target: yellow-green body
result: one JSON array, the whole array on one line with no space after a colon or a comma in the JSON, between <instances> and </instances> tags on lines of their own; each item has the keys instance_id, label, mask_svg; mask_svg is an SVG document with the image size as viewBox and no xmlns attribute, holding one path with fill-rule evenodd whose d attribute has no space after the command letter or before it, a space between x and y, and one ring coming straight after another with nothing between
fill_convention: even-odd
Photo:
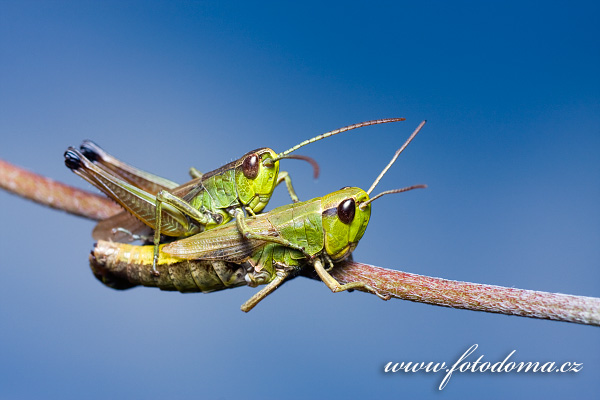
<instances>
[{"instance_id":1,"label":"yellow-green body","mask_svg":"<svg viewBox=\"0 0 600 400\"><path fill-rule=\"evenodd\" d=\"M157 226L156 210L159 203L161 208L160 232L166 236L179 237L189 236L228 222L232 219L235 210L243 208L253 213L260 213L267 204L277 184L285 179L289 180L286 173L280 179L279 161L264 166L266 160L271 159L277 155L273 150L266 148L254 150L238 159L179 186L156 180L161 178L153 176L149 179L145 179L149 174L124 164L105 153L96 145L85 142L87 153L95 162L90 161L85 155L72 148L65 153L67 164L76 173L101 190L124 207L129 213L122 213L99 223L95 229L93 236L97 239L116 239L113 234L113 228L122 227L132 234L143 232L144 225L153 229ZM162 196L174 197L174 201L159 200ZM293 189L290 182L288 187L293 195Z\"/></svg>"},{"instance_id":2,"label":"yellow-green body","mask_svg":"<svg viewBox=\"0 0 600 400\"><path fill-rule=\"evenodd\" d=\"M266 240L244 238L233 222L166 245L161 252L180 258L203 260L218 260L240 264L247 263L257 272L266 271L272 281L278 270L299 270L307 261L323 255L333 261L342 260L353 251L366 230L370 215L370 203L362 211L358 206L369 198L364 190L357 188L346 188L322 197L280 207L246 220L249 232L271 238L281 238L293 244L295 248ZM354 200L355 210L354 219L348 224L343 222L338 218L337 211L340 203L350 199Z\"/></svg>"},{"instance_id":3,"label":"yellow-green body","mask_svg":"<svg viewBox=\"0 0 600 400\"><path fill-rule=\"evenodd\" d=\"M301 251L281 244L267 241L243 238L233 222L206 231L191 237L160 246L160 255L156 268L160 274L156 277L152 272L154 245L139 246L103 241L97 243L90 257L90 264L95 275L108 286L119 289L124 289L138 285L158 287L164 290L186 292L211 292L244 285L255 286L271 283L276 277L278 271L297 273L311 259L325 255L333 261L344 259L354 250L365 231L370 217L370 204L362 211L357 205L368 199L368 195L360 188L346 188L319 198L280 207L247 220L249 229L253 232L274 237L284 237L305 250ZM352 223L346 225L336 216L339 203L352 198L357 206Z\"/></svg>"}]
</instances>

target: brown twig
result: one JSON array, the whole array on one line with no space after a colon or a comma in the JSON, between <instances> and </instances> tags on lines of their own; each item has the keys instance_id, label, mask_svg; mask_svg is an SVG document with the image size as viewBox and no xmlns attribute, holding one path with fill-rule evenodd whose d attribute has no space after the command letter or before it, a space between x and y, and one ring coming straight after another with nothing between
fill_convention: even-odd
<instances>
[{"instance_id":1,"label":"brown twig","mask_svg":"<svg viewBox=\"0 0 600 400\"><path fill-rule=\"evenodd\" d=\"M514 315L535 318L555 320L600 326L600 298L569 295L447 280L392 270L351 261L346 261L337 265L331 273L340 283L363 281L373 287L381 294L388 294L395 298L441 306ZM121 211L120 207L108 199L96 195L52 180L22 169L0 160L0 186L8 191L47 206L98 221Z\"/></svg>"},{"instance_id":2,"label":"brown twig","mask_svg":"<svg viewBox=\"0 0 600 400\"><path fill-rule=\"evenodd\" d=\"M352 261L342 263L330 272L341 284L356 281L363 281L375 288L383 295L387 294L395 298L448 307L513 315L570 322L600 326L600 298L587 297L512 288L442 279L382 268Z\"/></svg>"},{"instance_id":3,"label":"brown twig","mask_svg":"<svg viewBox=\"0 0 600 400\"><path fill-rule=\"evenodd\" d=\"M0 159L0 187L7 191L46 206L80 216L94 220L102 220L123 210L110 199L75 188L34 173L13 165Z\"/></svg>"}]
</instances>

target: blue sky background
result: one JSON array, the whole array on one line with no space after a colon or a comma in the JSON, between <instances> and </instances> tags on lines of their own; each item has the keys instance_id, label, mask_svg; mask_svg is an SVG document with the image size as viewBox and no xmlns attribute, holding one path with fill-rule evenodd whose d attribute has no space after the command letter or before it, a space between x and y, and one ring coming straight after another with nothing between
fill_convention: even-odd
<instances>
[{"instance_id":1,"label":"blue sky background","mask_svg":"<svg viewBox=\"0 0 600 400\"><path fill-rule=\"evenodd\" d=\"M91 188L64 167L62 153L88 137L129 163L183 183L190 165L207 172L257 147L268 146L280 151L317 134L360 121L393 116L406 116L407 122L366 128L308 146L300 152L317 158L323 175L315 183L306 164L282 160L303 200L350 185L367 188L391 156L423 118L429 123L380 183L379 190L427 182L427 190L385 197L374 203L370 226L356 251L355 260L431 276L521 288L600 297L600 31L598 2L324 2L281 3L127 2L84 2L0 2L0 158L81 188ZM0 296L0 398L277 398L402 398L428 396L442 398L594 398L600 390L600 344L598 328L443 308L353 293L332 294L322 283L299 278L281 288L246 316L238 308L256 289L242 288L208 295L169 293L143 287L119 293L96 282L87 265L93 223L0 192L0 257L2 282ZM453 361L475 342L487 361L499 361L515 349L514 361L581 361L585 367L579 374L459 374L439 393L442 374L385 375L382 370L387 361ZM278 189L270 208L290 202L285 190Z\"/></svg>"}]
</instances>

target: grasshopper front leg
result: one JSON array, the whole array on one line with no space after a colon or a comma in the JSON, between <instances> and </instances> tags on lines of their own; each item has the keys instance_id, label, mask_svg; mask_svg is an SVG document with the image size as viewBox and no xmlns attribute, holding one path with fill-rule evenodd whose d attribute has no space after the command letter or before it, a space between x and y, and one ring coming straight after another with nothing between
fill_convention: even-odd
<instances>
[{"instance_id":1,"label":"grasshopper front leg","mask_svg":"<svg viewBox=\"0 0 600 400\"><path fill-rule=\"evenodd\" d=\"M291 198L294 203L299 202L299 199L293 187L290 175L287 171L280 171L278 175L278 179L276 185L276 186L285 181L286 187Z\"/></svg>"},{"instance_id":2,"label":"grasshopper front leg","mask_svg":"<svg viewBox=\"0 0 600 400\"><path fill-rule=\"evenodd\" d=\"M320 258L316 258L313 262L313 265L318 275L328 288L334 293L335 293L347 290L358 289L363 289L369 291L373 293L379 297L384 300L388 300L392 297L389 295L383 295L377 292L374 288L367 284L363 282L351 282L343 285L338 282L327 271L324 267L322 262ZM332 262L328 259L331 266L329 269L333 266Z\"/></svg>"}]
</instances>

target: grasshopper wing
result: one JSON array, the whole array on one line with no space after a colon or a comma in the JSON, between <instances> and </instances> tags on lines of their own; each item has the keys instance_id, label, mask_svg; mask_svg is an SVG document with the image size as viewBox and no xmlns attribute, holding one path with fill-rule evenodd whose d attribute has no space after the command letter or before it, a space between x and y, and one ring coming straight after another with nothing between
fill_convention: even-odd
<instances>
[{"instance_id":1,"label":"grasshopper wing","mask_svg":"<svg viewBox=\"0 0 600 400\"><path fill-rule=\"evenodd\" d=\"M252 256L257 250L265 246L268 242L261 240L243 238L234 221L227 224L165 245L162 251L173 256L185 259L195 259L220 260L237 263L242 263ZM266 218L249 220L249 226L252 231L264 235L277 235L277 233Z\"/></svg>"}]
</instances>

